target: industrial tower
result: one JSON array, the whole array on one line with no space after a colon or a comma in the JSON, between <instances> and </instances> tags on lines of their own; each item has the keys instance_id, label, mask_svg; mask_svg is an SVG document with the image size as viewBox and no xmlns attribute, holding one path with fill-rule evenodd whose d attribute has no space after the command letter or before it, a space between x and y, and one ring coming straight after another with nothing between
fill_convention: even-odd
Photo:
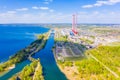
<instances>
[{"instance_id":1,"label":"industrial tower","mask_svg":"<svg viewBox=\"0 0 120 80\"><path fill-rule=\"evenodd\" d=\"M73 18L72 27L72 31L74 34L78 34L77 29L77 15L75 14L73 14Z\"/></svg>"}]
</instances>

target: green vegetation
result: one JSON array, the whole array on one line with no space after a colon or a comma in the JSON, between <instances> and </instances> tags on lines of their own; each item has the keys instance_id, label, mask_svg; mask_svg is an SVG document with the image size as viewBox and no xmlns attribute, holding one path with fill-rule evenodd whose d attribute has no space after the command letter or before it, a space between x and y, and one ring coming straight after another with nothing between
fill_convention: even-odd
<instances>
[{"instance_id":1,"label":"green vegetation","mask_svg":"<svg viewBox=\"0 0 120 80\"><path fill-rule=\"evenodd\" d=\"M93 35L89 36L93 39L95 39L95 36L91 36Z\"/></svg>"},{"instance_id":2,"label":"green vegetation","mask_svg":"<svg viewBox=\"0 0 120 80\"><path fill-rule=\"evenodd\" d=\"M40 39L44 37L44 35L36 35L38 39Z\"/></svg>"},{"instance_id":3,"label":"green vegetation","mask_svg":"<svg viewBox=\"0 0 120 80\"><path fill-rule=\"evenodd\" d=\"M81 38L79 39L89 44L93 44L94 42L88 39L84 38Z\"/></svg>"},{"instance_id":4,"label":"green vegetation","mask_svg":"<svg viewBox=\"0 0 120 80\"><path fill-rule=\"evenodd\" d=\"M34 76L33 80L44 80L44 78L42 74L44 74L42 72L42 68L39 62L38 63Z\"/></svg>"},{"instance_id":5,"label":"green vegetation","mask_svg":"<svg viewBox=\"0 0 120 80\"><path fill-rule=\"evenodd\" d=\"M31 64L24 67L22 71L11 77L9 80L18 80L16 79L21 80L44 80L44 78L42 74L43 72L42 71L42 67L40 63L40 60L39 59L37 60L33 58L32 57L33 54L37 52L42 48L44 47L48 37L48 33L41 35L37 35L37 37L38 39L32 43L30 44L31 45L24 49L28 52L24 53L20 53L20 55L24 54L28 54L26 58L27 60L27 58L31 61L33 62ZM15 59L16 57L17 56L18 56L18 54L14 54L17 55L12 57L9 59ZM25 57L24 55L23 57ZM20 61L21 63L21 60Z\"/></svg>"},{"instance_id":6,"label":"green vegetation","mask_svg":"<svg viewBox=\"0 0 120 80\"><path fill-rule=\"evenodd\" d=\"M118 46L101 46L95 49L89 51L86 53L91 53L93 55L99 60L107 66L116 73L120 76L120 45Z\"/></svg>"},{"instance_id":7,"label":"green vegetation","mask_svg":"<svg viewBox=\"0 0 120 80\"><path fill-rule=\"evenodd\" d=\"M55 41L63 42L67 42L67 37L69 36L61 36L57 38L55 38Z\"/></svg>"},{"instance_id":8,"label":"green vegetation","mask_svg":"<svg viewBox=\"0 0 120 80\"><path fill-rule=\"evenodd\" d=\"M72 61L74 62L69 61L61 62L62 61L57 61L57 62L62 68L63 69L66 67L77 67L77 69L78 73L74 73L76 74L71 76L76 76L79 78L77 79L83 80L81 79L88 80L90 79L95 80L117 80L113 74L112 74L104 68L101 64L90 57L87 57L89 58L85 58L80 60Z\"/></svg>"},{"instance_id":9,"label":"green vegetation","mask_svg":"<svg viewBox=\"0 0 120 80\"><path fill-rule=\"evenodd\" d=\"M58 60L57 59L57 63L60 65L62 65L60 66L64 69L66 66L71 67L73 66L73 62L71 61L63 61L65 62Z\"/></svg>"},{"instance_id":10,"label":"green vegetation","mask_svg":"<svg viewBox=\"0 0 120 80\"><path fill-rule=\"evenodd\" d=\"M86 52L82 51L85 53L86 57L87 58L83 58L76 60L75 60L71 62L72 61L67 61L63 62L61 61L57 61L57 62L62 68L63 70L66 67L77 67L78 73L74 73L76 74L71 76L76 76L79 78L77 79L83 80L81 79L86 80L90 80L88 79L95 80L119 80L120 78L120 77L118 78L116 78L114 74L113 74L108 70L100 63L95 60L95 59L90 56L90 54L91 54L97 58L99 60L105 65L118 75L120 76L120 46L119 42L114 42L116 43L112 43L106 46L100 46L94 49L88 50Z\"/></svg>"},{"instance_id":11,"label":"green vegetation","mask_svg":"<svg viewBox=\"0 0 120 80\"><path fill-rule=\"evenodd\" d=\"M65 57L64 60L67 61L76 61L81 60L85 58L85 56L80 56L76 57Z\"/></svg>"},{"instance_id":12,"label":"green vegetation","mask_svg":"<svg viewBox=\"0 0 120 80\"><path fill-rule=\"evenodd\" d=\"M106 45L108 46L120 46L120 42L113 42L108 44Z\"/></svg>"},{"instance_id":13,"label":"green vegetation","mask_svg":"<svg viewBox=\"0 0 120 80\"><path fill-rule=\"evenodd\" d=\"M9 69L9 67L16 64L17 63L21 62L25 60L31 55L32 55L37 52L42 48L43 48L46 42L48 35L49 34L42 34L44 35L40 35L37 40L33 42L27 47L26 48L19 51L14 55L10 57L10 59L6 62L2 64L0 64L0 72L3 72Z\"/></svg>"},{"instance_id":14,"label":"green vegetation","mask_svg":"<svg viewBox=\"0 0 120 80\"><path fill-rule=\"evenodd\" d=\"M86 80L90 79L94 80L98 79L96 80L115 80L115 77L108 71L99 63L95 61L96 60L89 58L91 59L85 59L80 61L76 61L75 63L75 67L76 65L78 67L78 71L79 73L78 74L80 78L81 79L85 79Z\"/></svg>"},{"instance_id":15,"label":"green vegetation","mask_svg":"<svg viewBox=\"0 0 120 80\"><path fill-rule=\"evenodd\" d=\"M42 66L40 64L39 60L34 60L31 64L24 67L22 71L15 75L11 78L10 79L10 80L14 80L18 79L23 80L44 80L44 79L42 75Z\"/></svg>"}]
</instances>

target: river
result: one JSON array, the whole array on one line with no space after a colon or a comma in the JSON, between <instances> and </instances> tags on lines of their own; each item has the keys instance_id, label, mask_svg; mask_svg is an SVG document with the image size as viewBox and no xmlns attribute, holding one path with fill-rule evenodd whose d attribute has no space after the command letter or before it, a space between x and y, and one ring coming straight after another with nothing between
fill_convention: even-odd
<instances>
[{"instance_id":1,"label":"river","mask_svg":"<svg viewBox=\"0 0 120 80\"><path fill-rule=\"evenodd\" d=\"M54 44L54 34L53 33L51 34L50 35L44 48L37 53L32 57L36 58L40 58L40 61L43 68L43 75L45 80L67 80L66 76L61 72L56 63L52 50L52 48ZM15 74L23 69L26 65L30 64L30 61L27 60L22 62L17 64L16 67L4 75L0 77L0 80L7 80Z\"/></svg>"},{"instance_id":2,"label":"river","mask_svg":"<svg viewBox=\"0 0 120 80\"><path fill-rule=\"evenodd\" d=\"M24 48L29 45L29 44L35 40L36 40L35 34L42 34L48 31L50 29L41 26L39 25L32 25L28 24L24 25L20 24L0 24L0 63L3 62L7 61L11 55L17 54L16 53L16 52ZM27 61L24 61L20 63L16 64L16 67L8 72L7 72L4 74L0 75L0 80L7 80L14 75L23 69L25 66L30 64L30 61L26 60Z\"/></svg>"},{"instance_id":3,"label":"river","mask_svg":"<svg viewBox=\"0 0 120 80\"><path fill-rule=\"evenodd\" d=\"M66 76L61 72L56 63L52 50L52 48L54 44L54 34L52 33L49 37L49 38L44 49L40 50L39 52L35 54L34 58L40 58L40 61L43 68L43 73L45 80L67 80Z\"/></svg>"},{"instance_id":4,"label":"river","mask_svg":"<svg viewBox=\"0 0 120 80\"><path fill-rule=\"evenodd\" d=\"M17 64L15 68L11 70L7 73L0 77L0 80L7 80L14 75L22 70L26 65L30 64L30 62L31 61L27 60L22 62Z\"/></svg>"}]
</instances>

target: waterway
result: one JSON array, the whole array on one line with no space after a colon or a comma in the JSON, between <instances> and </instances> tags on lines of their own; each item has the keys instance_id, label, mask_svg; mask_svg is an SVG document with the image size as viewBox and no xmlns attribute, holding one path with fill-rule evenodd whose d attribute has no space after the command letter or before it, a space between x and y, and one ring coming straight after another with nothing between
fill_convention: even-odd
<instances>
[{"instance_id":1,"label":"waterway","mask_svg":"<svg viewBox=\"0 0 120 80\"><path fill-rule=\"evenodd\" d=\"M24 61L20 63L17 64L15 68L11 70L7 73L2 76L0 76L0 80L7 80L14 75L22 70L25 66L30 64L30 62L31 61L27 60L25 61Z\"/></svg>"},{"instance_id":2,"label":"waterway","mask_svg":"<svg viewBox=\"0 0 120 80\"><path fill-rule=\"evenodd\" d=\"M67 80L66 76L61 72L56 63L52 50L52 48L54 44L54 34L53 33L51 34L50 35L44 48L37 53L32 57L36 58L40 58L40 61L43 68L43 75L45 79L46 80ZM25 66L30 64L30 61L26 60L27 61L24 61L20 63L17 64L15 68L11 70L7 73L0 77L0 80L7 80L14 75L23 69Z\"/></svg>"},{"instance_id":3,"label":"waterway","mask_svg":"<svg viewBox=\"0 0 120 80\"><path fill-rule=\"evenodd\" d=\"M44 49L40 50L39 52L35 54L34 58L40 58L40 61L43 68L43 73L45 80L67 80L66 76L61 72L56 63L52 50L52 48L54 44L54 34L51 34L49 37L49 38Z\"/></svg>"},{"instance_id":4,"label":"waterway","mask_svg":"<svg viewBox=\"0 0 120 80\"><path fill-rule=\"evenodd\" d=\"M29 45L29 44L35 40L36 40L35 34L42 34L48 31L50 29L46 28L45 28L39 25L31 25L27 24L29 25L16 24L12 25L14 24L0 24L0 63L3 62L7 61L11 55L13 55L18 51L24 48ZM9 71L4 74L0 75L0 80L7 80L14 75L23 69L25 66L30 64L30 61L26 60L27 61L24 61L15 65L17 66L13 69Z\"/></svg>"}]
</instances>

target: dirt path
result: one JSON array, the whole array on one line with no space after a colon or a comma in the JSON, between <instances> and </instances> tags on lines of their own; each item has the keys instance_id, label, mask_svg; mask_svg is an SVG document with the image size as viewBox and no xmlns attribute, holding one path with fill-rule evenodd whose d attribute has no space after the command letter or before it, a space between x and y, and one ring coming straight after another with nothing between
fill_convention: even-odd
<instances>
[{"instance_id":1,"label":"dirt path","mask_svg":"<svg viewBox=\"0 0 120 80\"><path fill-rule=\"evenodd\" d=\"M40 65L39 64L38 62L36 69L35 68L35 72L33 78L33 80L35 80L35 79L36 75L35 77L37 70L38 70Z\"/></svg>"},{"instance_id":2,"label":"dirt path","mask_svg":"<svg viewBox=\"0 0 120 80\"><path fill-rule=\"evenodd\" d=\"M111 73L117 78L119 78L119 75L117 74L104 64L94 56L91 54L90 53L90 57L92 57L95 61L99 62L103 67L104 65L105 70L106 69Z\"/></svg>"}]
</instances>

